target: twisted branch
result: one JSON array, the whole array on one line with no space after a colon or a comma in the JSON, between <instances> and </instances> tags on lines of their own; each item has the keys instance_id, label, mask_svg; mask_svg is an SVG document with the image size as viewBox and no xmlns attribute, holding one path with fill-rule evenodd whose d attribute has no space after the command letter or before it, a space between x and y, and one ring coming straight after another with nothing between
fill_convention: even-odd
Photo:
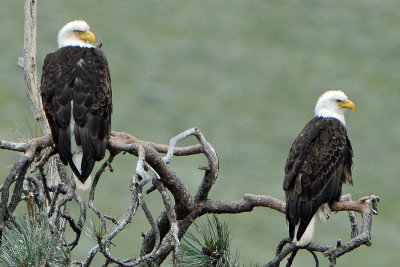
<instances>
[{"instance_id":1,"label":"twisted branch","mask_svg":"<svg viewBox=\"0 0 400 267\"><path fill-rule=\"evenodd\" d=\"M285 213L285 202L271 196L263 195L245 194L241 200L235 201L220 201L206 199L218 175L218 158L214 150L205 140L199 129L193 127L177 137L172 138L169 146L140 140L126 133L113 132L107 147L111 153L110 158L104 162L94 178L89 197L88 207L97 215L106 230L108 220L112 220L116 227L113 232L98 240L98 244L90 250L86 259L82 262L75 263L82 266L89 266L97 252L101 252L109 263L113 262L122 266L134 266L144 261L152 259L156 264L160 264L172 250L177 254L179 241L193 222L204 214L211 213L239 213L252 211L256 207L266 207ZM120 222L100 212L94 205L95 189L102 174L119 152L126 152L138 156L137 168L131 183L132 199L125 216ZM331 211L349 211L352 239L346 243L335 246L327 246L311 243L305 248L312 253L320 252L327 256L333 267L337 258L364 244L370 245L370 231L372 220L372 214L377 213L376 208L377 197L373 196L355 201L348 196L331 206ZM29 165L33 163L37 154L52 145L52 140L49 135L33 139L25 143L16 143L0 141L1 148L25 153L11 170L9 175L2 187L2 196L0 204L1 227L9 214L21 200L22 184L20 177L25 177ZM73 249L78 243L82 227L86 217L86 211L84 204L75 191L74 181L64 177L65 182L57 187L48 189L44 182L34 188L46 188L50 191L56 191L50 199L50 214L57 214L68 220L70 227L76 232L76 239L68 245ZM134 215L138 205L142 206L149 221L151 228L145 236L142 246L142 255L123 260L119 260L112 257L109 246L112 239L128 225ZM179 156L195 155L203 152L208 160L209 166L202 168L205 172L194 199L182 180L166 165L174 155ZM153 178L153 185L160 193L164 202L165 208L160 214L155 223L141 195L143 186L151 180L146 171L150 170L158 178ZM60 212L61 208L73 199L77 200L81 207L81 213L77 224L67 212ZM275 266L291 253L290 263L294 258L294 251L301 249L291 245L284 249L280 249L276 257L264 266ZM177 142L191 135L195 135L200 144L187 147L176 147ZM363 225L360 234L358 234L358 225L354 212L362 213ZM19 183L14 189L12 200L7 207L9 188L13 182ZM51 158L48 150L42 157L37 158L38 162L34 166L41 164ZM171 192L174 199L170 199L167 190ZM168 153L163 159L159 153Z\"/></svg>"}]
</instances>

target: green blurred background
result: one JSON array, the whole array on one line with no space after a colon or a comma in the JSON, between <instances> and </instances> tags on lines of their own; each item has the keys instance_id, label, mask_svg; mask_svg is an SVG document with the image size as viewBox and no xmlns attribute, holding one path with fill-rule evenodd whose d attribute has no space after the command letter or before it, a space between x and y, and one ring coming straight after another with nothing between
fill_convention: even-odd
<instances>
[{"instance_id":1,"label":"green blurred background","mask_svg":"<svg viewBox=\"0 0 400 267\"><path fill-rule=\"evenodd\" d=\"M356 103L356 112L346 113L348 131L355 152L354 187L344 186L343 193L352 193L354 199L373 193L381 197L379 216L373 217L372 247L364 246L338 259L338 266L393 266L398 263L400 210L397 194L399 189L400 111L400 60L400 1L391 0L330 1L326 0L256 1L212 1L131 1L64 1L40 0L38 4L38 33L37 64L40 72L45 55L57 48L56 40L57 32L66 22L76 19L85 19L97 37L103 41L112 76L114 112L113 117L113 131L126 131L141 139L167 144L171 137L190 127L198 126L220 155L220 175L210 195L215 200L240 200L244 193L268 194L283 199L283 168L291 143L308 120L312 118L316 99L327 89L342 89ZM26 100L22 70L16 66L17 57L23 55L23 1L1 1L0 16L0 83L0 139L14 140L38 135ZM258 263L264 264L273 257L277 242L288 235L284 216L269 209L259 208L247 214L220 216L229 223L233 238L233 250L238 249L242 264ZM137 158L119 155L114 163L115 172L104 175L98 188L95 205L114 217L122 217L128 205L129 193L128 187ZM129 228L115 240L114 255L124 258L138 252L142 238L140 234L150 228L141 211L137 213ZM333 246L339 238L349 240L350 227L346 212L332 215L326 224L317 226L316 241ZM206 163L203 156L174 158L171 165L193 192L203 177L197 167ZM0 181L4 179L19 154L0 151ZM82 259L95 242L83 234L81 244L73 253L75 259ZM155 216L161 208L159 196L155 193L144 196ZM313 264L312 256L304 251L297 256L294 266L309 266ZM94 266L100 266L104 258L97 256ZM183 144L194 144L196 140L191 139ZM328 261L319 256L324 267Z\"/></svg>"}]
</instances>

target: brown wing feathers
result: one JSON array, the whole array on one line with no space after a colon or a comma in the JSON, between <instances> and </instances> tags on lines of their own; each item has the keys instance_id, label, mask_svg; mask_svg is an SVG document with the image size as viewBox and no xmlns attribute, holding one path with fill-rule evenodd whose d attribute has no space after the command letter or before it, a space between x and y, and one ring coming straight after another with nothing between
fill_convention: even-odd
<instances>
[{"instance_id":1,"label":"brown wing feathers","mask_svg":"<svg viewBox=\"0 0 400 267\"><path fill-rule=\"evenodd\" d=\"M342 183L351 180L352 150L344 125L337 119L313 118L306 126L294 142L290 151L285 167L285 178L283 186L285 191L287 207L286 213L286 217L289 223L289 229L290 237L294 238L295 226L300 222L299 228L296 239L300 239L318 208L323 204L332 202L338 199L341 194Z\"/></svg>"},{"instance_id":2,"label":"brown wing feathers","mask_svg":"<svg viewBox=\"0 0 400 267\"><path fill-rule=\"evenodd\" d=\"M69 163L76 176L83 182L87 179L93 168L95 162L104 158L106 146L110 134L111 114L112 110L111 97L111 84L107 62L101 50L92 48L64 47L47 56L43 68L41 91L44 107L60 157L64 164ZM70 135L71 100L73 104L72 112L75 123L74 131L76 144L82 147L83 154L80 174L72 161Z\"/></svg>"}]
</instances>

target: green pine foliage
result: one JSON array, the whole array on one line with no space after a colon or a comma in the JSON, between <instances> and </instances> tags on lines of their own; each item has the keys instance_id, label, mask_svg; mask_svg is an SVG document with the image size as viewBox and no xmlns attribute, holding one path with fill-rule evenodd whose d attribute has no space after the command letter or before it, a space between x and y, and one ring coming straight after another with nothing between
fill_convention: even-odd
<instances>
[{"instance_id":1,"label":"green pine foliage","mask_svg":"<svg viewBox=\"0 0 400 267\"><path fill-rule=\"evenodd\" d=\"M2 244L0 248L0 267L13 266L17 267L40 266L69 266L70 260L70 254L68 250L63 247L63 239L62 235L55 226L50 224L46 214L38 213L35 220L32 219L27 216L22 216L15 221L19 226L18 228L11 224L11 227L5 229L2 240Z\"/></svg>"},{"instance_id":2,"label":"green pine foliage","mask_svg":"<svg viewBox=\"0 0 400 267\"><path fill-rule=\"evenodd\" d=\"M88 224L85 225L85 231L88 236L94 240L99 240L105 237L111 231L109 230L110 226L107 222L104 226L99 219L95 224L91 219Z\"/></svg>"},{"instance_id":3,"label":"green pine foliage","mask_svg":"<svg viewBox=\"0 0 400 267\"><path fill-rule=\"evenodd\" d=\"M187 232L182 241L180 248L180 266L190 266L197 267L211 266L224 267L239 266L238 261L238 255L231 252L230 247L230 243L231 239L227 225L225 222L220 222L217 216L213 215L212 217L208 217L203 223L194 223L191 229Z\"/></svg>"}]
</instances>

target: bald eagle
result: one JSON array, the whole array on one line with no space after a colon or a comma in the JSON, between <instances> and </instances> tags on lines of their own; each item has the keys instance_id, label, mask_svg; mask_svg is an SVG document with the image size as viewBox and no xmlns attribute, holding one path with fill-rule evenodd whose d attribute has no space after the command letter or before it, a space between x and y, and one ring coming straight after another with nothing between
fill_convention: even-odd
<instances>
[{"instance_id":1,"label":"bald eagle","mask_svg":"<svg viewBox=\"0 0 400 267\"><path fill-rule=\"evenodd\" d=\"M61 160L66 165L70 165L78 188L85 189L89 188L91 184L90 174L96 161L102 160L105 155L106 147L111 130L112 94L110 74L106 57L102 51L94 46L95 36L89 29L88 24L82 20L75 20L62 27L58 34L58 50L46 56L43 67L40 91L45 113L50 126L55 145Z\"/></svg>"},{"instance_id":2,"label":"bald eagle","mask_svg":"<svg viewBox=\"0 0 400 267\"><path fill-rule=\"evenodd\" d=\"M352 185L352 175L351 171L352 165L353 150L346 131L344 115L345 108L355 110L355 104L341 91L327 91L319 98L315 108L315 117L308 122L292 144L285 166L285 176L283 184L286 201L286 218L288 222L290 238L299 246L306 246L313 239L315 219L325 221L330 213L329 204L340 199L343 183L347 182Z\"/></svg>"}]
</instances>

